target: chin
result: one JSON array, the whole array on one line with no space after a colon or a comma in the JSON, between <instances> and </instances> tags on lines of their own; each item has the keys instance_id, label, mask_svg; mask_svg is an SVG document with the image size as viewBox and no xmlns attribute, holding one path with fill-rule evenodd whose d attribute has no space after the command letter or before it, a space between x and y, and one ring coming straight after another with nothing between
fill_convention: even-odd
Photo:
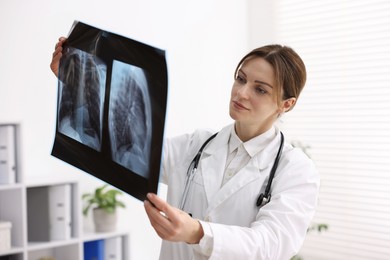
<instances>
[{"instance_id":1,"label":"chin","mask_svg":"<svg viewBox=\"0 0 390 260\"><path fill-rule=\"evenodd\" d=\"M229 110L229 114L232 119L236 119L234 117L234 111L233 111L231 103L230 102Z\"/></svg>"},{"instance_id":2,"label":"chin","mask_svg":"<svg viewBox=\"0 0 390 260\"><path fill-rule=\"evenodd\" d=\"M236 112L231 109L230 108L229 113L230 117L234 120L236 121L240 118L239 117Z\"/></svg>"}]
</instances>

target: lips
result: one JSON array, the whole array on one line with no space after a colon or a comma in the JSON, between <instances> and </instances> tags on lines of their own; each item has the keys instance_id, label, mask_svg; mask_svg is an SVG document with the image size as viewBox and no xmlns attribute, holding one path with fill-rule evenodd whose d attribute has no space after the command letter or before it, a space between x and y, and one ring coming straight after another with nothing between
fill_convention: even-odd
<instances>
[{"instance_id":1,"label":"lips","mask_svg":"<svg viewBox=\"0 0 390 260\"><path fill-rule=\"evenodd\" d=\"M242 110L250 110L239 102L237 101L232 101L235 108Z\"/></svg>"}]
</instances>

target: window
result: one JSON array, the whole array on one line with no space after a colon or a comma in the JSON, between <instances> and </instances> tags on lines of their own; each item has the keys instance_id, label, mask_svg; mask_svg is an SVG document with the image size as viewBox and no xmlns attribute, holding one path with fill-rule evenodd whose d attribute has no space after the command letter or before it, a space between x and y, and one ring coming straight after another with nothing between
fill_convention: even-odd
<instances>
[{"instance_id":1,"label":"window","mask_svg":"<svg viewBox=\"0 0 390 260\"><path fill-rule=\"evenodd\" d=\"M281 43L291 46L301 55L307 67L308 75L307 84L294 110L286 115L282 127L288 138L309 146L308 152L316 164L320 172L322 181L318 208L314 222L329 224L329 230L321 234L309 233L301 253L304 259L388 259L390 252L390 57L390 1L339 0L321 1L297 0L293 1L277 0L272 3L272 20L270 24L274 29L268 41ZM268 23L259 17L257 23Z\"/></svg>"}]
</instances>

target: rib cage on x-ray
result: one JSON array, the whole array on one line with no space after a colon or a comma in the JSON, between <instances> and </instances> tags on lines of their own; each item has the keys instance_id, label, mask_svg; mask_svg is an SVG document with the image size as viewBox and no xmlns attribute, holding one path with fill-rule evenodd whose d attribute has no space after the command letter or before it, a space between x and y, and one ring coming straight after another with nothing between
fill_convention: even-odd
<instances>
[{"instance_id":1,"label":"rib cage on x-ray","mask_svg":"<svg viewBox=\"0 0 390 260\"><path fill-rule=\"evenodd\" d=\"M144 72L141 68L127 64L118 61L114 61L113 65L110 96L109 115L110 136L112 155L114 161L142 176L147 177L149 173L149 165L152 133L151 124L152 120L151 115L151 107L146 76Z\"/></svg>"},{"instance_id":2,"label":"rib cage on x-ray","mask_svg":"<svg viewBox=\"0 0 390 260\"><path fill-rule=\"evenodd\" d=\"M60 68L60 85L59 118L59 132L60 132L100 152L101 148L102 121L103 103L106 74L106 65L101 62L97 57L76 49L69 48L62 58L62 64Z\"/></svg>"}]
</instances>

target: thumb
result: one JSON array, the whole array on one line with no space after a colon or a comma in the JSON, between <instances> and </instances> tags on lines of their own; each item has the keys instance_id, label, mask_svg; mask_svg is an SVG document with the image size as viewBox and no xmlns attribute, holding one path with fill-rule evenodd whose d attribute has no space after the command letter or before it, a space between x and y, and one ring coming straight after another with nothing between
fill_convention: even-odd
<instances>
[{"instance_id":1,"label":"thumb","mask_svg":"<svg viewBox=\"0 0 390 260\"><path fill-rule=\"evenodd\" d=\"M156 208L160 211L164 213L167 218L171 220L171 221L175 219L176 213L177 215L175 208L170 205L165 201L153 193L148 193L147 196L148 199L154 206Z\"/></svg>"}]
</instances>

